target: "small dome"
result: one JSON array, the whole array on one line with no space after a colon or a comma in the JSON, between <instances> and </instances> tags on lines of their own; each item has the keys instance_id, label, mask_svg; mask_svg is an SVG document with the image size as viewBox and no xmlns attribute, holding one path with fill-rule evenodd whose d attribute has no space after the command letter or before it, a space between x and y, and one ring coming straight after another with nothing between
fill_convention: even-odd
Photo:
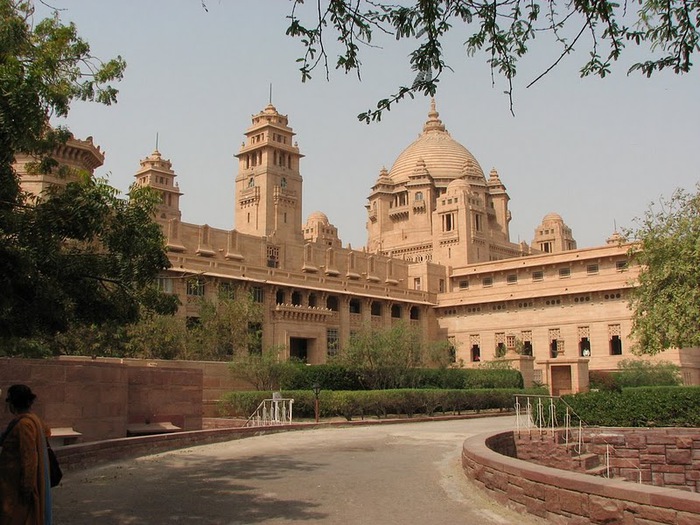
<instances>
[{"instance_id":1,"label":"small dome","mask_svg":"<svg viewBox=\"0 0 700 525\"><path fill-rule=\"evenodd\" d=\"M307 218L307 223L321 223L325 225L329 225L329 220L325 213L319 211L315 211L309 215L308 220Z\"/></svg>"},{"instance_id":2,"label":"small dome","mask_svg":"<svg viewBox=\"0 0 700 525\"><path fill-rule=\"evenodd\" d=\"M407 182L419 162L423 162L434 180L445 179L454 179L462 177L466 166L472 176L475 176L485 181L484 173L474 156L463 146L452 138L439 118L439 114L435 108L434 99L431 103L431 110L420 136L400 154L389 172L389 176L395 184Z\"/></svg>"},{"instance_id":3,"label":"small dome","mask_svg":"<svg viewBox=\"0 0 700 525\"><path fill-rule=\"evenodd\" d=\"M562 223L564 222L562 218L559 214L553 212L548 214L543 218L543 219L542 223L555 222Z\"/></svg>"},{"instance_id":4,"label":"small dome","mask_svg":"<svg viewBox=\"0 0 700 525\"><path fill-rule=\"evenodd\" d=\"M447 188L447 192L460 191L470 191L470 184L466 180L462 179L455 179L448 184Z\"/></svg>"}]
</instances>

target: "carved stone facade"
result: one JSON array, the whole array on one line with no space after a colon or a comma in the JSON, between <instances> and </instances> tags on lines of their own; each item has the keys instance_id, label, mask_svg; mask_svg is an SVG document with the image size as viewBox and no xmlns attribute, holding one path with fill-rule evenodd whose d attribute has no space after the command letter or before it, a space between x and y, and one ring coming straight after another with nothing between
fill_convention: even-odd
<instances>
[{"instance_id":1,"label":"carved stone facade","mask_svg":"<svg viewBox=\"0 0 700 525\"><path fill-rule=\"evenodd\" d=\"M181 297L180 316L197 317L199 297L217 298L219 287L235 285L247 289L263 306L263 348L284 347L286 355L301 358L312 364L322 363L346 345L352 333L367 325L379 328L401 321L419 327L426 341L449 340L454 346L457 363L470 368L497 358L508 359L523 370L526 377L550 385L554 393L587 389L587 370L615 370L620 360L632 357L631 316L627 301L639 270L628 262L628 248L616 232L603 246L578 250L571 230L557 213L548 213L535 229L532 245L510 243L508 193L495 168L486 177L475 157L447 133L433 102L420 137L400 154L390 171L382 170L368 198L368 246L360 251L343 246L337 230L322 212L313 212L302 225L301 154L287 117L270 104L253 117L237 156L240 168L235 180L235 230L225 230L181 222L180 192L171 163L155 151L142 161L136 183L153 186L164 196L156 218L163 226L172 267L161 277L162 288ZM675 349L656 357L680 364L687 384L700 384L700 361L690 349ZM68 144L87 159L84 167L90 171L101 162L101 153L88 141ZM22 174L27 184L37 182Z\"/></svg>"}]
</instances>

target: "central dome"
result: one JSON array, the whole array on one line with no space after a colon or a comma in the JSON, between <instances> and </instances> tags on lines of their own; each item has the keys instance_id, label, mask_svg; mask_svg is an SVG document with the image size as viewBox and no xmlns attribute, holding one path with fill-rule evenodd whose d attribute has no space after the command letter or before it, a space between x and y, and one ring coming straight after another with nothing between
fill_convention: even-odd
<instances>
[{"instance_id":1,"label":"central dome","mask_svg":"<svg viewBox=\"0 0 700 525\"><path fill-rule=\"evenodd\" d=\"M414 171L418 162L423 160L428 171L438 185L447 184L451 180L467 176L471 178L477 176L485 181L483 170L475 158L467 149L452 138L440 119L433 100L431 104L431 109L421 135L400 154L389 172L389 176L394 184L398 184L408 182L410 176Z\"/></svg>"}]
</instances>

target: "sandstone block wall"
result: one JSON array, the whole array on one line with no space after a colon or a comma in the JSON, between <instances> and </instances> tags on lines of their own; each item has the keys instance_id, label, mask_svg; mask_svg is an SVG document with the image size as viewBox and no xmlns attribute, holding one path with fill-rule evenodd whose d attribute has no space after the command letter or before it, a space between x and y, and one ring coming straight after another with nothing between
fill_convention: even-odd
<instances>
[{"instance_id":1,"label":"sandstone block wall","mask_svg":"<svg viewBox=\"0 0 700 525\"><path fill-rule=\"evenodd\" d=\"M85 442L124 437L129 423L140 422L147 416L156 416L156 420L165 420L162 415L180 418L172 422L188 430L200 429L202 424L202 371L173 368L166 369L143 367L132 367L116 362L101 362L96 360L68 361L53 359L41 360L2 358L0 362L0 387L5 391L11 384L20 383L28 384L38 396L33 409L51 428L68 427L81 433L79 440ZM0 426L4 427L13 416L4 405L0 413Z\"/></svg>"},{"instance_id":2,"label":"sandstone block wall","mask_svg":"<svg viewBox=\"0 0 700 525\"><path fill-rule=\"evenodd\" d=\"M627 482L617 479L606 479L534 464L514 458L515 440L512 432L475 436L465 441L462 454L462 464L466 475L498 501L521 512L528 512L546 519L551 523L580 525L589 524L660 525L664 524L687 525L700 523L700 494Z\"/></svg>"}]
</instances>

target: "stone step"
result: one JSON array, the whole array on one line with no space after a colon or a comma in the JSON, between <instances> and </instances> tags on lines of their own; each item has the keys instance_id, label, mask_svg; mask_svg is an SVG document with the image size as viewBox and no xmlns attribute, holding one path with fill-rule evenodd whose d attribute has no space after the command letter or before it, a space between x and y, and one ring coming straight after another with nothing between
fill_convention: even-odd
<instances>
[{"instance_id":1,"label":"stone step","mask_svg":"<svg viewBox=\"0 0 700 525\"><path fill-rule=\"evenodd\" d=\"M588 471L599 466L600 464L599 456L597 454L589 453L585 453L580 455L571 457L575 463L578 463L583 470Z\"/></svg>"},{"instance_id":2,"label":"stone step","mask_svg":"<svg viewBox=\"0 0 700 525\"><path fill-rule=\"evenodd\" d=\"M590 469L587 469L585 472L590 475L601 477L608 477L608 471L606 466L605 465L601 465ZM609 477L613 478L612 477L612 470Z\"/></svg>"}]
</instances>

